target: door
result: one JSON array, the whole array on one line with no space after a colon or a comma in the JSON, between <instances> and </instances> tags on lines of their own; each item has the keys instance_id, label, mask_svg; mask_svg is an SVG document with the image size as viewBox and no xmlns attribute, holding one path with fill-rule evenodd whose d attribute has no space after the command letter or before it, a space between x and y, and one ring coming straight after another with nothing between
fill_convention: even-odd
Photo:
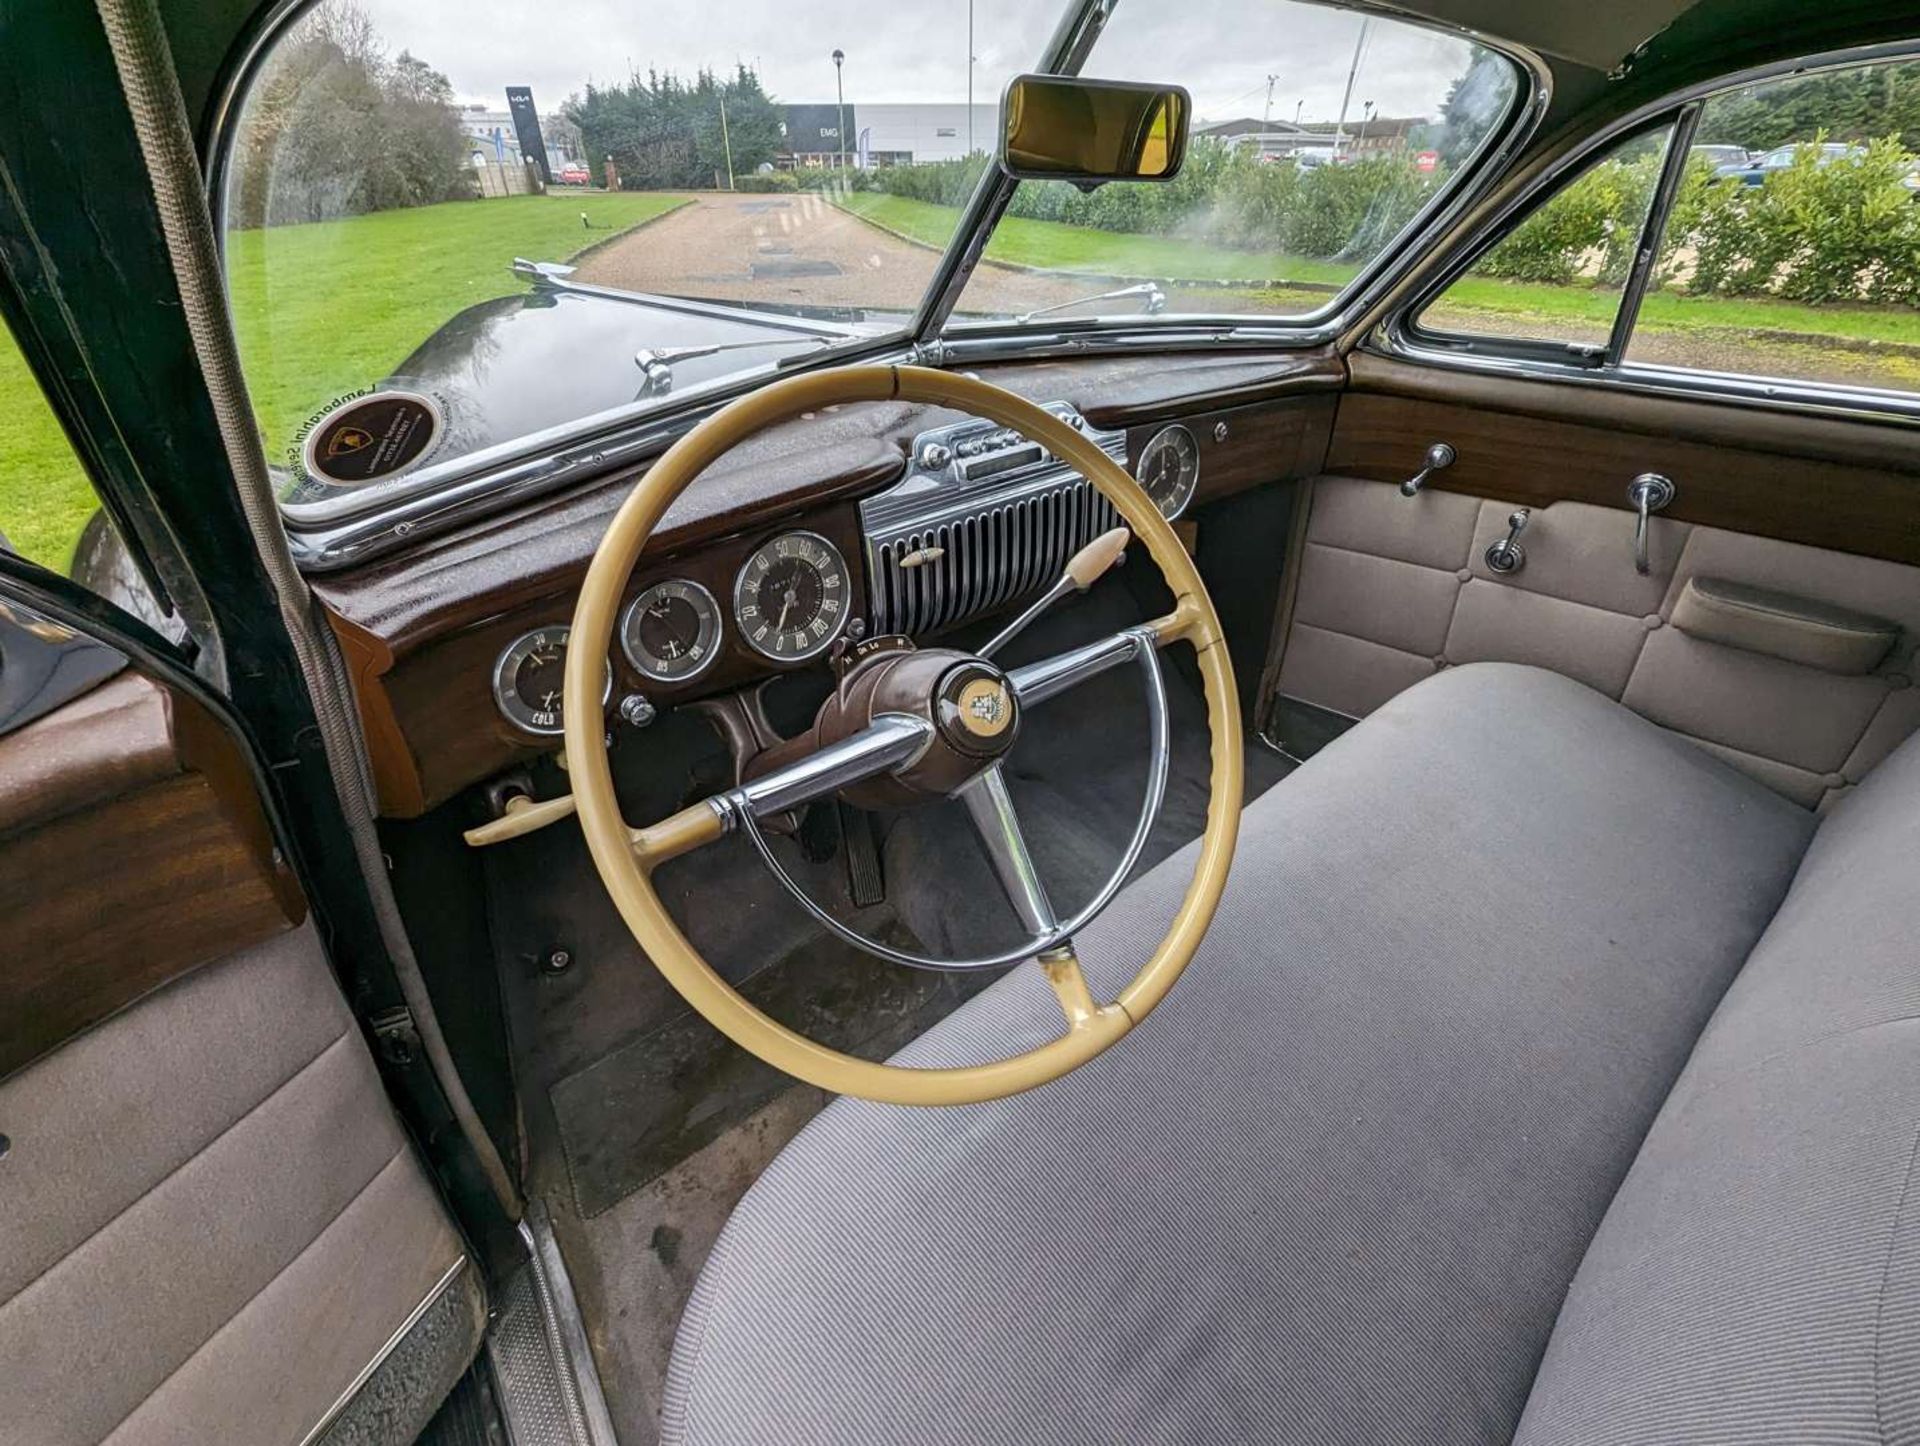
<instances>
[{"instance_id":1,"label":"door","mask_svg":"<svg viewBox=\"0 0 1920 1446\"><path fill-rule=\"evenodd\" d=\"M394 1114L256 790L250 760L211 706L20 600L0 579L0 914L10 946L0 970L0 1434L17 1446L411 1440L474 1356L486 1316L479 1272Z\"/></svg>"},{"instance_id":2,"label":"door","mask_svg":"<svg viewBox=\"0 0 1920 1446\"><path fill-rule=\"evenodd\" d=\"M1607 694L1803 805L1829 807L1920 725L1914 661L1920 644L1920 449L1910 424L1920 391L1915 348L1881 333L1909 324L1920 275L1906 238L1920 222L1907 182L1913 159L1891 141L1827 165L1810 131L1791 172L1754 190L1726 185L1695 145L1783 124L1822 97L1793 75L1701 102L1598 146L1477 257L1353 357L1321 477L1312 486L1279 653L1270 663L1271 735L1298 752L1442 667L1484 660L1549 667ZM1893 218L1845 265L1823 266L1815 241L1869 213ZM1866 66L1845 76L1876 104L1915 77Z\"/></svg>"}]
</instances>

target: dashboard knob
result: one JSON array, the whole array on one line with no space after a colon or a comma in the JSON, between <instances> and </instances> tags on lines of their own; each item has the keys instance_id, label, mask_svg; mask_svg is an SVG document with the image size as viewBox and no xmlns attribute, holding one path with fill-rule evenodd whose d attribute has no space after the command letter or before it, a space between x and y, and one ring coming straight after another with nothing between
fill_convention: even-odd
<instances>
[{"instance_id":1,"label":"dashboard knob","mask_svg":"<svg viewBox=\"0 0 1920 1446\"><path fill-rule=\"evenodd\" d=\"M919 454L919 464L924 470L935 471L943 470L950 465L953 459L952 449L942 442L928 442L921 447Z\"/></svg>"},{"instance_id":2,"label":"dashboard knob","mask_svg":"<svg viewBox=\"0 0 1920 1446\"><path fill-rule=\"evenodd\" d=\"M634 693L624 697L619 706L620 715L630 725L636 728L645 728L655 721L658 716L658 709L644 694Z\"/></svg>"}]
</instances>

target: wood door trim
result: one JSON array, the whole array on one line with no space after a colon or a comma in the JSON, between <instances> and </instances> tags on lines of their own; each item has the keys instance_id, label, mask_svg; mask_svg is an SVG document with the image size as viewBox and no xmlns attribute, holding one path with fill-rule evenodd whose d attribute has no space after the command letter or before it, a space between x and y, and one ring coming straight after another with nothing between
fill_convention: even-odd
<instances>
[{"instance_id":1,"label":"wood door trim","mask_svg":"<svg viewBox=\"0 0 1920 1446\"><path fill-rule=\"evenodd\" d=\"M1679 492L1664 517L1908 564L1920 564L1920 437L1876 426L1808 418L1803 447L1789 452L1776 415L1752 438L1743 430L1757 415L1718 404L1672 402L1585 388L1472 376L1442 369L1371 360L1354 368L1355 389L1341 400L1325 471L1385 482L1410 476L1430 442L1448 441L1459 453L1455 465L1430 479L1428 486L1534 507L1566 499L1626 510L1628 484L1637 473L1654 470L1673 477Z\"/></svg>"},{"instance_id":2,"label":"wood door trim","mask_svg":"<svg viewBox=\"0 0 1920 1446\"><path fill-rule=\"evenodd\" d=\"M198 704L130 670L0 740L0 912L12 937L32 944L15 950L0 977L0 1079L184 972L273 936L305 918L305 902L297 881L279 856L248 765L231 736Z\"/></svg>"}]
</instances>

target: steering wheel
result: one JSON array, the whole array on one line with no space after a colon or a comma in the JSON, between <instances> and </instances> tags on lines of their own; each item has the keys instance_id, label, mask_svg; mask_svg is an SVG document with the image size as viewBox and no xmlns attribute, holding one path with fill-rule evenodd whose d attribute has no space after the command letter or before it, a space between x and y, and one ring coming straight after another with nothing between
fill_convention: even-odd
<instances>
[{"instance_id":1,"label":"steering wheel","mask_svg":"<svg viewBox=\"0 0 1920 1446\"><path fill-rule=\"evenodd\" d=\"M788 378L741 398L688 432L647 471L616 514L588 570L574 615L564 677L565 754L581 825L598 873L640 947L686 1000L731 1040L784 1072L834 1092L897 1104L950 1105L1000 1098L1053 1081L1119 1041L1161 1001L1190 961L1214 915L1236 846L1243 787L1241 737L1234 682L1220 624L1195 566L1151 499L1123 469L1070 425L1020 397L976 379L918 367L857 366ZM809 733L777 750L778 764L648 827L633 828L620 816L601 716L605 664L625 586L646 542L673 500L719 456L765 427L826 406L890 400L952 407L1018 430L1093 482L1144 544L1176 598L1171 613L1081 648L1003 673L986 658L936 648L881 651L850 667ZM734 990L682 934L651 883L654 868L736 830L745 831L765 862L817 921L880 957L929 968L979 969L1036 958L1061 1003L1066 1028L1049 1043L989 1064L917 1069L868 1061L823 1046L770 1018ZM943 796L962 800L1029 938L999 955L957 961L908 955L859 936L807 897L780 866L760 822L834 794L869 807L899 807ZM1057 919L1033 866L999 764L1016 739L1021 713L1107 669L1132 662L1147 686L1151 745L1146 802L1125 857L1091 903L1068 920ZM1131 983L1108 1004L1094 1000L1073 950L1072 936L1112 900L1136 862L1158 810L1167 772L1166 705L1157 650L1178 640L1195 648L1208 709L1211 746L1210 799L1192 881L1163 938Z\"/></svg>"}]
</instances>

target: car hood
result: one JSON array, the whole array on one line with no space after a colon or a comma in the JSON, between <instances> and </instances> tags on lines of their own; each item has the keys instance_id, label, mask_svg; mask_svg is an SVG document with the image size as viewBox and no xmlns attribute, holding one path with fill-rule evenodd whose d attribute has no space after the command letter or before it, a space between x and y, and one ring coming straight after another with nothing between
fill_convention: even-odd
<instances>
[{"instance_id":1,"label":"car hood","mask_svg":"<svg viewBox=\"0 0 1920 1446\"><path fill-rule=\"evenodd\" d=\"M497 445L516 442L639 402L663 403L710 383L785 359L801 360L832 345L888 334L905 324L904 314L843 308L747 307L718 301L623 292L541 275L526 293L481 302L453 316L374 388L416 391L434 398L444 414L445 432L421 466L430 468ZM651 379L636 356L642 352L666 353ZM701 355L674 356L676 348L734 348Z\"/></svg>"}]
</instances>

